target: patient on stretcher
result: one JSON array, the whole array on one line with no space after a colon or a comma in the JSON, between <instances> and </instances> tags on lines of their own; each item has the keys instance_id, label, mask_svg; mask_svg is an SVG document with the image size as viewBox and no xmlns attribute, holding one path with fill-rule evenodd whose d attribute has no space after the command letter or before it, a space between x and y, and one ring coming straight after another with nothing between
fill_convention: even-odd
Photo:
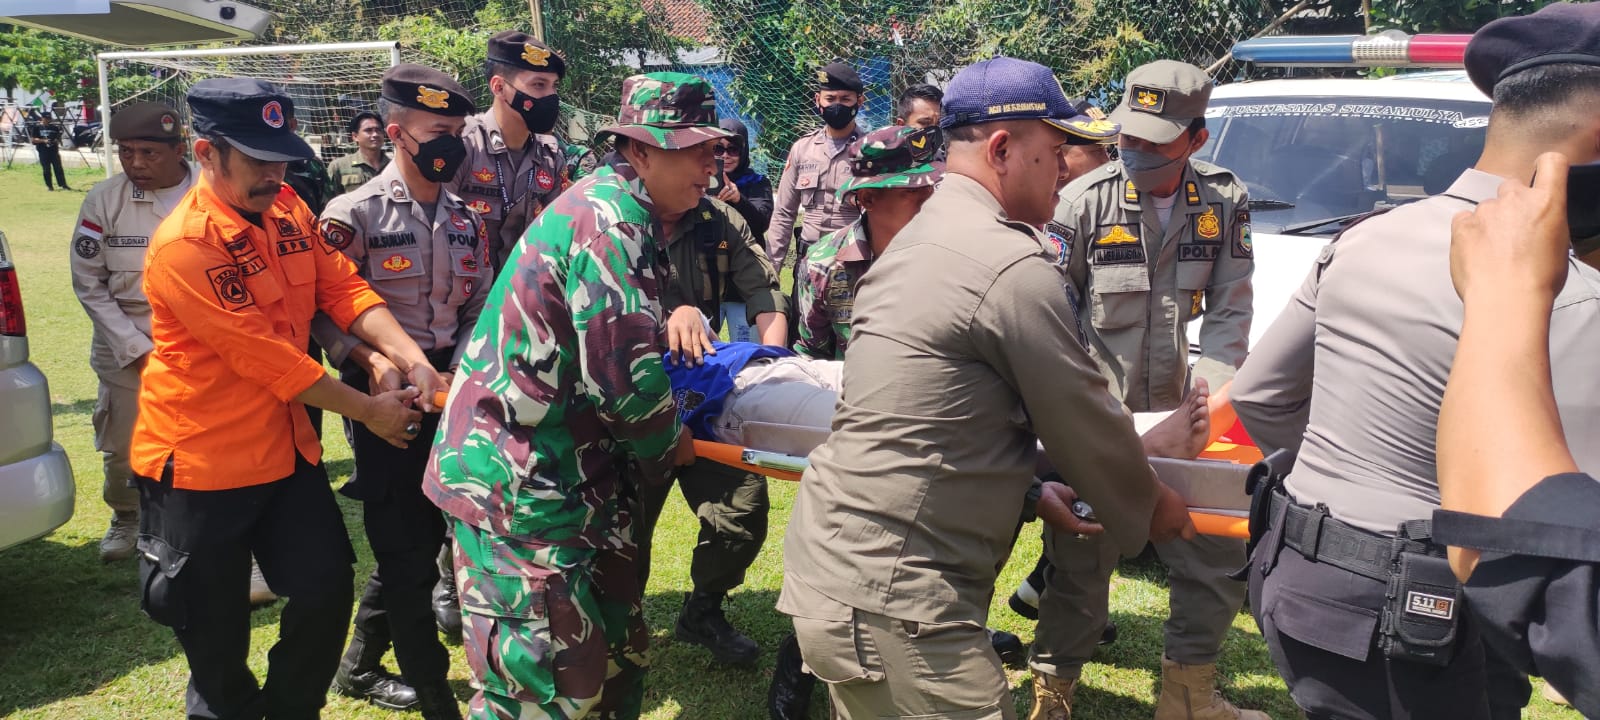
<instances>
[{"instance_id":1,"label":"patient on stretcher","mask_svg":"<svg viewBox=\"0 0 1600 720\"><path fill-rule=\"evenodd\" d=\"M800 357L781 347L714 341L715 354L705 354L701 365L678 361L670 353L664 361L680 418L695 437L760 450L804 457L826 440L842 384L843 362ZM1208 393L1192 390L1177 412L1134 414L1149 457L1193 459L1206 447L1209 428Z\"/></svg>"}]
</instances>

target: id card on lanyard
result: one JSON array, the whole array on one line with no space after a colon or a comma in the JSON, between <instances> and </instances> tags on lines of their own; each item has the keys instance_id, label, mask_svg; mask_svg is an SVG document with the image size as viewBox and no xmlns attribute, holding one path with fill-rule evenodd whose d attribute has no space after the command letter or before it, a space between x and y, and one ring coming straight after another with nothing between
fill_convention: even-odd
<instances>
[{"instance_id":1,"label":"id card on lanyard","mask_svg":"<svg viewBox=\"0 0 1600 720\"><path fill-rule=\"evenodd\" d=\"M501 156L496 154L494 158L496 166L496 178L502 199L502 205L501 216L502 220L506 219L513 208L520 204L534 185L537 169L537 165L529 168L525 179L523 195L515 200L510 197L510 192L506 183Z\"/></svg>"}]
</instances>

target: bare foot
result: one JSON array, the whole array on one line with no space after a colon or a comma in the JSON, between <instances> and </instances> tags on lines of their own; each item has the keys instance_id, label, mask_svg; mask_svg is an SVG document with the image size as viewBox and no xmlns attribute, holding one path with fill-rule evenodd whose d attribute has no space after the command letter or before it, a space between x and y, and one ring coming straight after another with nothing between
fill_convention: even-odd
<instances>
[{"instance_id":1,"label":"bare foot","mask_svg":"<svg viewBox=\"0 0 1600 720\"><path fill-rule=\"evenodd\" d=\"M1193 386L1178 408L1165 419L1144 433L1142 439L1147 456L1181 459L1194 459L1207 446L1210 428L1209 387L1204 379L1196 378Z\"/></svg>"}]
</instances>

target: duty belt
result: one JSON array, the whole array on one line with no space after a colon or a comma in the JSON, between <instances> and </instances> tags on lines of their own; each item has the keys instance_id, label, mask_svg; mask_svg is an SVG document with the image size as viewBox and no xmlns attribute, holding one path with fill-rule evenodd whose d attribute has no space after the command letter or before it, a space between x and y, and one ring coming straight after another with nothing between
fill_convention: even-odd
<instances>
[{"instance_id":1,"label":"duty belt","mask_svg":"<svg viewBox=\"0 0 1600 720\"><path fill-rule=\"evenodd\" d=\"M1400 535L1388 536L1361 529L1330 517L1325 506L1309 507L1295 504L1283 491L1276 491L1271 498L1273 517L1282 512L1282 525L1280 532L1283 542L1309 560L1326 563L1386 584L1394 571L1394 559L1402 552L1430 555L1444 557L1444 548L1427 540L1431 535L1431 522L1426 520L1408 521L1400 525Z\"/></svg>"}]
</instances>

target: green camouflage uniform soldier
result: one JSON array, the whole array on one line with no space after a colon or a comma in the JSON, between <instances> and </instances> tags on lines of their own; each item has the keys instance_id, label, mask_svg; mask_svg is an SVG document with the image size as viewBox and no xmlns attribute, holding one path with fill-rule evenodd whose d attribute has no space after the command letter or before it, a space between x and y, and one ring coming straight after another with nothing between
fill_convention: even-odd
<instances>
[{"instance_id":1,"label":"green camouflage uniform soldier","mask_svg":"<svg viewBox=\"0 0 1600 720\"><path fill-rule=\"evenodd\" d=\"M931 161L942 145L934 132L905 126L894 126L870 132L852 146L850 154L851 177L840 187L839 196L846 203L861 207L864 213L851 225L823 236L807 253L804 283L797 289L800 318L794 351L817 359L842 360L849 345L851 320L857 285L872 263L926 199L943 173L942 164ZM876 213L868 213L869 206L877 208Z\"/></svg>"},{"instance_id":2,"label":"green camouflage uniform soldier","mask_svg":"<svg viewBox=\"0 0 1600 720\"><path fill-rule=\"evenodd\" d=\"M507 260L513 271L500 274L468 344L441 424L424 491L450 518L455 544L455 573L460 590L465 651L477 693L469 705L472 718L580 718L592 713L631 719L640 713L647 639L632 526L639 483L661 483L694 457L687 433L680 429L660 353L662 289L668 275L666 251L655 232L661 217L693 209L714 168L713 144L728 134L717 128L712 90L702 79L678 73L655 73L626 79L618 124L600 131L615 138L621 160L600 169L545 210Z\"/></svg>"}]
</instances>

